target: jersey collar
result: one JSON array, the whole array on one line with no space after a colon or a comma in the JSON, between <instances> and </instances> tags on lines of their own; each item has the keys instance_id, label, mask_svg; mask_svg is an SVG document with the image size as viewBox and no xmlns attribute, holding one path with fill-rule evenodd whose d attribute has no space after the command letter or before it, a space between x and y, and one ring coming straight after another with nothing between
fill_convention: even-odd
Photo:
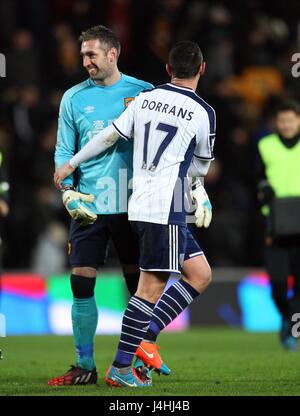
<instances>
[{"instance_id":1,"label":"jersey collar","mask_svg":"<svg viewBox=\"0 0 300 416\"><path fill-rule=\"evenodd\" d=\"M111 89L118 88L120 84L124 81L124 74L122 73L120 73L121 75L120 79L116 82L113 84L108 86L104 86L96 84L90 77L88 80L89 84L94 87L96 87L102 89Z\"/></svg>"},{"instance_id":2,"label":"jersey collar","mask_svg":"<svg viewBox=\"0 0 300 416\"><path fill-rule=\"evenodd\" d=\"M168 83L166 84L175 88L181 89L182 90L186 90L190 91L195 92L192 88L188 87L183 87L175 85L177 84L170 83Z\"/></svg>"}]
</instances>

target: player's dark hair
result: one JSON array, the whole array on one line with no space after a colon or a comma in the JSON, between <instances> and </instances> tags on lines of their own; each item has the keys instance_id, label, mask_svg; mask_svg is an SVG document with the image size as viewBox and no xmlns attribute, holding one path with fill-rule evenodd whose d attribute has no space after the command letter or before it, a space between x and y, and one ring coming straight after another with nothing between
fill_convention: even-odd
<instances>
[{"instance_id":1,"label":"player's dark hair","mask_svg":"<svg viewBox=\"0 0 300 416\"><path fill-rule=\"evenodd\" d=\"M90 28L85 31L82 32L79 38L80 41L83 42L85 41L99 39L100 42L106 46L107 50L107 52L112 48L113 48L117 49L118 55L119 56L120 55L121 47L120 41L118 36L115 32L108 28L102 25L98 25Z\"/></svg>"},{"instance_id":2,"label":"player's dark hair","mask_svg":"<svg viewBox=\"0 0 300 416\"><path fill-rule=\"evenodd\" d=\"M283 102L278 105L276 111L276 115L277 115L282 112L291 111L297 114L298 115L300 115L300 106L298 102L294 100L290 99Z\"/></svg>"},{"instance_id":3,"label":"player's dark hair","mask_svg":"<svg viewBox=\"0 0 300 416\"><path fill-rule=\"evenodd\" d=\"M203 62L203 55L201 51L199 46L195 42L187 41L180 41L172 48L169 54L169 64L172 70L173 75L177 78L190 78L195 77L199 69L199 67Z\"/></svg>"}]
</instances>

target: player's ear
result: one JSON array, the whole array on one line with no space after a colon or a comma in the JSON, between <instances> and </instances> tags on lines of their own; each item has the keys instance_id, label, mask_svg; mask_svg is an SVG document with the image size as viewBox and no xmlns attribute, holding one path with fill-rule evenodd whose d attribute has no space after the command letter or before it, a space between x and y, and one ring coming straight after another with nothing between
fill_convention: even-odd
<instances>
[{"instance_id":1,"label":"player's ear","mask_svg":"<svg viewBox=\"0 0 300 416\"><path fill-rule=\"evenodd\" d=\"M203 62L199 67L199 74L200 76L204 75L206 67L206 62Z\"/></svg>"},{"instance_id":2,"label":"player's ear","mask_svg":"<svg viewBox=\"0 0 300 416\"><path fill-rule=\"evenodd\" d=\"M111 63L117 60L118 56L118 53L116 48L111 48L109 51L108 56L109 54L109 59Z\"/></svg>"},{"instance_id":3,"label":"player's ear","mask_svg":"<svg viewBox=\"0 0 300 416\"><path fill-rule=\"evenodd\" d=\"M167 62L166 66L166 70L169 76L171 77L172 75L172 70L169 64Z\"/></svg>"}]
</instances>

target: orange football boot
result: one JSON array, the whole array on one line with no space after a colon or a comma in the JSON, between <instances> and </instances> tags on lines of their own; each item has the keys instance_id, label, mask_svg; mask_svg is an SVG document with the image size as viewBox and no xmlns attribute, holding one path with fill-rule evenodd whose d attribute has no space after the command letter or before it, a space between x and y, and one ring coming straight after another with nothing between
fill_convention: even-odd
<instances>
[{"instance_id":1,"label":"orange football boot","mask_svg":"<svg viewBox=\"0 0 300 416\"><path fill-rule=\"evenodd\" d=\"M160 348L159 346L154 343L146 342L147 341L142 341L137 350L135 355L145 364L145 366L152 368L157 372L164 375L168 375L172 372L171 371L163 361L158 352Z\"/></svg>"}]
</instances>

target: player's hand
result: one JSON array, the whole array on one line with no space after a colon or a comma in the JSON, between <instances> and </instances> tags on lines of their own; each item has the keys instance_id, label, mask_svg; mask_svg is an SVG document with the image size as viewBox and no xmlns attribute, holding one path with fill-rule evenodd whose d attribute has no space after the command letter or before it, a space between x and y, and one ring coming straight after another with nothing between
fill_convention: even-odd
<instances>
[{"instance_id":1,"label":"player's hand","mask_svg":"<svg viewBox=\"0 0 300 416\"><path fill-rule=\"evenodd\" d=\"M68 163L70 162L66 162L66 163L58 168L57 169L54 174L54 183L56 187L56 188L61 189L61 181L63 180L74 172L75 169Z\"/></svg>"},{"instance_id":2,"label":"player's hand","mask_svg":"<svg viewBox=\"0 0 300 416\"><path fill-rule=\"evenodd\" d=\"M190 191L193 205L197 206L196 207L195 215L196 219L196 223L195 223L197 227L203 227L208 228L211 222L212 218L212 206L210 202L209 198L203 186L201 185L196 187Z\"/></svg>"},{"instance_id":3,"label":"player's hand","mask_svg":"<svg viewBox=\"0 0 300 416\"><path fill-rule=\"evenodd\" d=\"M71 189L63 190L62 200L65 206L71 217L82 226L86 226L87 225L92 224L97 220L97 215L95 214L83 205L82 202L86 202L90 203L94 201L94 195L90 194L84 194Z\"/></svg>"}]
</instances>

